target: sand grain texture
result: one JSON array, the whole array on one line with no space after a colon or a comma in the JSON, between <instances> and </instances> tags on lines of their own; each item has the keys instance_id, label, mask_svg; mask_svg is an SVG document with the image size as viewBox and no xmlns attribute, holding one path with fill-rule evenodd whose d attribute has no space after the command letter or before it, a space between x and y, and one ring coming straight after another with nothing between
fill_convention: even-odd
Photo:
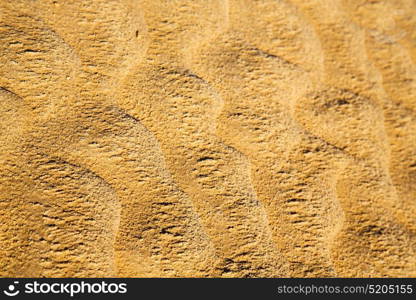
<instances>
[{"instance_id":1,"label":"sand grain texture","mask_svg":"<svg viewBox=\"0 0 416 300\"><path fill-rule=\"evenodd\" d=\"M0 1L0 276L74 277L333 277L416 276L416 2L412 0L212 0L158 0Z\"/></svg>"}]
</instances>

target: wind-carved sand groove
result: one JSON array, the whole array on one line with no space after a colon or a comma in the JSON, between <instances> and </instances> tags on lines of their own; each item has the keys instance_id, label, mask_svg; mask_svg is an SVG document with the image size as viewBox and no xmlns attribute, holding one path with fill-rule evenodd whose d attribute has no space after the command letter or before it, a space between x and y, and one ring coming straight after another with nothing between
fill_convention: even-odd
<instances>
[{"instance_id":1,"label":"wind-carved sand groove","mask_svg":"<svg viewBox=\"0 0 416 300\"><path fill-rule=\"evenodd\" d=\"M118 272L122 276L140 276L144 274L151 276L187 276L199 274L204 275L211 267L211 246L199 228L194 214L187 204L188 198L176 188L165 169L162 156L158 151L159 147L157 142L137 120L111 107L118 82L123 70L142 54L144 46L136 43L142 32L137 32L136 26L140 25L140 19L128 18L130 23L120 25L112 20L123 18L128 12L128 8L115 1L113 7L104 1L99 3L92 1L78 10L76 3L64 3L69 6L56 10L62 14L52 25L56 26L62 19L69 18L75 24L81 19L83 43L77 45L74 40L79 38L79 32L66 32L67 41L74 43L78 55L85 66L79 76L81 85L87 87L81 96L87 100L79 105L83 115L75 114L74 121L80 118L86 121L84 126L77 130L81 135L81 141L75 145L71 145L73 151L64 151L65 155L99 173L117 189L122 206L120 232L116 243ZM95 24L99 7L99 17L105 25L97 29ZM172 257L172 261L167 261L164 257ZM97 134L100 138L88 138ZM97 57L96 51L104 53ZM98 35L90 36L98 31ZM129 32L129 38L124 37ZM101 102L102 107L96 106Z\"/></svg>"},{"instance_id":2,"label":"wind-carved sand groove","mask_svg":"<svg viewBox=\"0 0 416 300\"><path fill-rule=\"evenodd\" d=\"M2 276L76 276L81 273L87 276L108 276L114 273L114 233L118 225L118 201L112 189L100 178L76 166L51 158L45 157L34 163L35 157L25 157L23 153L16 165L27 171L21 175L25 182L16 182L9 178L5 180L2 194L9 197L2 200L2 221L7 222L11 219L13 225L8 227L2 240L7 239L3 245L2 252L6 263L2 269ZM55 201L56 198L65 199L65 207ZM15 187L22 187L21 193L14 191ZM19 163L23 158L28 159L23 163Z\"/></svg>"},{"instance_id":3,"label":"wind-carved sand groove","mask_svg":"<svg viewBox=\"0 0 416 300\"><path fill-rule=\"evenodd\" d=\"M118 223L118 200L113 190L103 180L92 173L79 167L46 155L38 154L24 138L23 131L25 118L28 112L23 103L23 99L3 88L0 92L2 104L2 130L1 159L2 168L1 175L1 232L2 276L75 276L82 273L88 276L108 276L114 272L114 246L115 234ZM58 198L63 200L59 202L54 200Z\"/></svg>"},{"instance_id":4,"label":"wind-carved sand groove","mask_svg":"<svg viewBox=\"0 0 416 300\"><path fill-rule=\"evenodd\" d=\"M416 276L415 198L416 194L416 91L415 2L410 0L388 1L305 1L301 0L153 1L120 0L54 1L0 1L0 219L1 276L163 276L221 276L225 277L292 276Z\"/></svg>"},{"instance_id":5,"label":"wind-carved sand groove","mask_svg":"<svg viewBox=\"0 0 416 300\"><path fill-rule=\"evenodd\" d=\"M215 257L210 244L200 226L186 195L177 188L166 168L158 143L150 133L132 117L121 113L116 108L105 112L99 111L100 116L96 118L99 122L92 125L97 134L93 134L94 138L87 138L72 146L72 151L66 155L76 161L81 161L87 166L105 178L117 191L122 204L121 219L119 234L116 245L116 250L119 275L124 276L131 275L140 276L144 273L154 276L188 276L196 274L204 275L212 266L209 259ZM102 132L102 128L107 128L104 123L113 120L113 126L106 132ZM172 261L166 261L164 257L173 257ZM137 140L141 140L140 145L135 144Z\"/></svg>"},{"instance_id":6,"label":"wind-carved sand groove","mask_svg":"<svg viewBox=\"0 0 416 300\"><path fill-rule=\"evenodd\" d=\"M61 57L71 55L70 47L60 40L52 50L44 43L40 58L45 60L45 64L39 64L39 74L46 73L52 76L54 89L47 90L50 103L48 108L36 107L41 113L28 120L36 124L24 134L32 144L48 153L64 158L93 170L115 188L121 203L121 230L116 242L108 245L108 249L116 248L116 258L107 258L112 263L117 262L117 270L107 270L103 273L109 276L120 275L177 276L204 275L211 267L209 261L214 255L209 252L211 248L203 232L198 232L198 222L192 211L186 204L186 196L175 188L161 161L162 155L156 152L159 148L153 137L133 118L112 107L107 98L108 91L96 92L99 85L92 77L88 82L84 82L84 70L79 71L73 63L83 59L70 59L68 64L63 63L57 67L71 70L61 73L73 75L69 82L72 86L66 90L67 81L60 75L53 74L53 65L49 61L52 54L62 49ZM21 89L16 78L24 78L25 72L17 68L16 72L5 78L9 80L4 83L25 95L25 100L32 101L35 97L30 90ZM81 93L81 99L76 102L70 90L85 83L88 88ZM99 273L80 270L76 270L77 274L84 276L95 276ZM21 66L25 60L18 54L11 60ZM49 133L50 127L62 128L56 136ZM106 217L110 219L120 211L114 210ZM61 110L52 109L61 100ZM53 275L40 267L37 272ZM72 273L62 271L60 274L70 276ZM13 34L8 33L4 38L13 38ZM165 257L174 257L173 261L166 261ZM45 35L45 40L49 42L50 37ZM36 40L28 37L29 42ZM68 103L62 103L66 97ZM84 256L89 254L84 249ZM43 139L44 134L49 139ZM125 171L131 169L134 173ZM40 80L32 77L31 80Z\"/></svg>"},{"instance_id":7,"label":"wind-carved sand groove","mask_svg":"<svg viewBox=\"0 0 416 300\"><path fill-rule=\"evenodd\" d=\"M365 159L362 164L349 163L343 172L338 184L339 188L338 195L341 200L347 224L338 235L336 247L333 247L334 259L338 272L346 276L369 276L373 273L391 276L403 276L403 274L413 274L414 256L414 233L410 232L405 218L400 213L400 209L396 208L400 202L392 182L386 158L391 155L384 126L384 116L381 111L383 94L375 87L380 85L374 70L366 54L366 48L363 31L348 19L348 15L342 10L344 3L334 1L331 7L320 6L308 7L299 1L292 1L298 3L304 10L315 27L321 29L325 36L321 37L323 50L325 54L326 83L341 89L334 98L340 107L338 111L342 116L331 115L327 122L314 122L320 126L330 125L327 130L320 130L328 135L327 139L333 139L337 135L344 144L342 148L357 157L358 155ZM338 39L342 50L336 44L328 42ZM346 24L334 31L334 27L340 23ZM354 267L344 273L339 270L346 270L347 265ZM350 52L361 53L352 59ZM350 129L345 131L347 122ZM367 258L358 262L359 257ZM313 115L316 121L317 112ZM303 112L309 110L302 107ZM409 253L403 252L404 247ZM392 252L387 255L387 249ZM388 226L384 224L396 224ZM346 255L348 250L350 255Z\"/></svg>"},{"instance_id":8,"label":"wind-carved sand groove","mask_svg":"<svg viewBox=\"0 0 416 300\"><path fill-rule=\"evenodd\" d=\"M33 233L29 238L32 242L27 259L34 268L25 270L27 276L39 276L43 274L52 277L61 275L74 276L82 272L86 276L109 276L115 273L114 246L119 220L119 202L114 191L103 179L87 170L53 157L41 155L28 158L31 179L34 183L33 191L24 198L30 198L29 208L32 214L29 219L27 226L39 226L33 228ZM79 240L79 235L83 235L83 239ZM58 203L56 199L63 199ZM15 271L17 275L21 273Z\"/></svg>"},{"instance_id":9,"label":"wind-carved sand groove","mask_svg":"<svg viewBox=\"0 0 416 300\"><path fill-rule=\"evenodd\" d=\"M300 128L291 114L293 102L312 86L306 70L312 66L314 62L302 68L298 65L302 63L301 56L296 53L287 58L279 56L279 52L272 53L272 49L262 50L262 42L243 24L238 22L240 13L250 19L250 13L264 15L263 21L252 21L249 25L257 30L269 29L269 38L277 44L284 44L286 48L303 50L302 46L309 31L302 28L303 23L293 15L290 19L284 18L284 13L291 10L291 6L271 1L260 5L250 5L248 1L241 6L230 7L230 18L231 28L213 40L209 40L197 50L193 62L198 75L211 81L226 101L218 133L222 138L248 156L252 165L252 178L260 201L265 205L272 228L275 244L284 253L290 276L330 276L334 274L326 242L339 215L336 202L332 203L332 182L326 179L332 175L334 167L325 166L325 149L329 146ZM287 24L298 34L292 36L285 36L285 31L277 26ZM315 188L317 184L327 187L328 192ZM266 23L269 19L279 20L278 24ZM315 165L306 168L305 163ZM317 180L313 185L305 183ZM316 61L321 60L318 54Z\"/></svg>"},{"instance_id":10,"label":"wind-carved sand groove","mask_svg":"<svg viewBox=\"0 0 416 300\"><path fill-rule=\"evenodd\" d=\"M400 242L409 244L408 255L406 259L410 266L416 264L415 259L416 248L414 215L416 211L415 201L416 191L415 187L416 179L415 167L416 141L414 133L416 128L415 108L416 98L416 85L414 80L416 71L415 64L416 53L414 46L414 38L405 38L414 33L416 22L414 15L409 12L415 9L415 3L402 1L396 3L391 3L385 18L389 22L383 22L381 26L376 28L369 21L374 20L380 25L380 19L373 13L379 11L380 7L369 5L363 6L359 9L353 5L349 7L349 11L355 21L365 29L365 42L367 53L381 77L378 83L383 99L382 105L384 110L385 128L390 149L390 160L386 166L389 170L390 179L395 189L397 200L394 204L392 213L405 232L405 241ZM398 275L409 274L415 274L414 270L405 268L404 264L399 264L396 271ZM391 57L391 61L383 61L383 54ZM396 33L391 31L396 29Z\"/></svg>"},{"instance_id":11,"label":"wind-carved sand groove","mask_svg":"<svg viewBox=\"0 0 416 300\"><path fill-rule=\"evenodd\" d=\"M379 18L369 9L374 9L377 13L377 7L362 6L359 10L354 6L350 8L350 13L356 22L365 29L365 43L367 52L380 75L379 86L380 92L383 96L383 108L385 112L385 124L390 146L392 150L389 165L390 171L396 188L401 195L400 200L407 202L407 209L414 209L413 200L415 195L415 186L412 181L414 177L412 173L412 166L414 162L414 150L415 138L413 134L415 126L415 107L414 109L416 85L412 77L416 71L414 66L415 58L415 49L408 47L408 41L403 38L415 24L415 20L409 24L404 23L401 27L402 20L412 20L407 11L398 7L389 7L390 13L385 18L389 21L383 27L377 28L363 18L371 18L371 20L380 22ZM390 55L392 60L388 62L383 61L383 55ZM395 34L390 31L399 27L399 34ZM397 120L393 119L396 114L402 117ZM396 89L395 85L401 87Z\"/></svg>"},{"instance_id":12,"label":"wind-carved sand groove","mask_svg":"<svg viewBox=\"0 0 416 300\"><path fill-rule=\"evenodd\" d=\"M215 126L217 115L221 110L222 100L205 82L182 67L180 53L175 56L175 41L180 40L181 35L176 36L168 29L182 24L165 24L164 18L170 13L169 8L159 9L151 7L152 23L147 23L150 42L146 58L132 72L131 76L126 77L125 92L120 95L120 105L126 108L133 115L142 121L159 139L169 168L178 184L193 200L193 204L216 250L216 254L220 260L217 269L212 275L231 276L263 276L267 274L277 276L284 274L280 269L280 262L275 260L276 255L269 231L266 217L251 186L247 163L240 153L219 141L215 134ZM171 41L168 54L162 46ZM151 93L143 93L151 90Z\"/></svg>"}]
</instances>

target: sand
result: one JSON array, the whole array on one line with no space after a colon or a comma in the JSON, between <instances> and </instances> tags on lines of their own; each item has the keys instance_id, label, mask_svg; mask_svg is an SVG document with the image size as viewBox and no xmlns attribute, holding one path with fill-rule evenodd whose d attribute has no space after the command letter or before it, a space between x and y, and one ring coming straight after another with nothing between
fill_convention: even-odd
<instances>
[{"instance_id":1,"label":"sand","mask_svg":"<svg viewBox=\"0 0 416 300\"><path fill-rule=\"evenodd\" d=\"M146 1L124 0L0 1L0 277L334 277L416 276L416 3L412 0L261 0L218 0Z\"/></svg>"}]
</instances>

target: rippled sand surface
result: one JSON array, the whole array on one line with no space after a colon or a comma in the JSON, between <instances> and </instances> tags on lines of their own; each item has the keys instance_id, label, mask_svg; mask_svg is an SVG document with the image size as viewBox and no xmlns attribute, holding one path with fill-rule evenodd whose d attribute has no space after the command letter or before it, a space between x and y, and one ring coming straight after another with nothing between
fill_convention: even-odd
<instances>
[{"instance_id":1,"label":"rippled sand surface","mask_svg":"<svg viewBox=\"0 0 416 300\"><path fill-rule=\"evenodd\" d=\"M0 276L93 277L121 276L126 277L331 277L416 276L416 2L412 0L217 0L158 0L0 1Z\"/></svg>"}]
</instances>

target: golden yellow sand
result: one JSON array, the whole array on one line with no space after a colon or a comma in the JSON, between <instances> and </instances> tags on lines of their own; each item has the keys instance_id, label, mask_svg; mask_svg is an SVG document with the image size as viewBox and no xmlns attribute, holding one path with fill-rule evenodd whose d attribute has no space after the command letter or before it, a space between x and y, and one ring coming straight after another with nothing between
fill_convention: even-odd
<instances>
[{"instance_id":1,"label":"golden yellow sand","mask_svg":"<svg viewBox=\"0 0 416 300\"><path fill-rule=\"evenodd\" d=\"M0 1L0 276L93 277L109 276L162 277L237 277L416 276L416 2L412 0L197 0L82 0Z\"/></svg>"}]
</instances>

